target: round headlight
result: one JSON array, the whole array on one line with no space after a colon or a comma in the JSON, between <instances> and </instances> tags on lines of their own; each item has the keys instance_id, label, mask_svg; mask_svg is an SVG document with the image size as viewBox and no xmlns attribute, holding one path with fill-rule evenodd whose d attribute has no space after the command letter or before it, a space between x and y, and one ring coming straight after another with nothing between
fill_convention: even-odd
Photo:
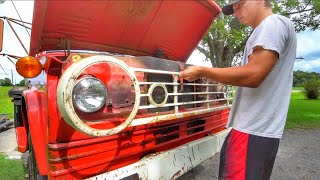
<instances>
[{"instance_id":1,"label":"round headlight","mask_svg":"<svg viewBox=\"0 0 320 180\"><path fill-rule=\"evenodd\" d=\"M75 85L73 91L73 101L76 108L81 111L86 112L93 112L97 111L105 104L107 96L107 92L106 88L102 82L98 79L93 77L87 77L80 79Z\"/></svg>"}]
</instances>

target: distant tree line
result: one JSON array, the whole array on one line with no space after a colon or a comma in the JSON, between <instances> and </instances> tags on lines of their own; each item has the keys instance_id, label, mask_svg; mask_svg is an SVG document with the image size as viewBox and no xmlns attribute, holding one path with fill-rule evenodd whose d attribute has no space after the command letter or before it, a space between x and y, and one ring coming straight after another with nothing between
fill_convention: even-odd
<instances>
[{"instance_id":1,"label":"distant tree line","mask_svg":"<svg viewBox=\"0 0 320 180\"><path fill-rule=\"evenodd\" d=\"M299 70L293 72L293 86L296 87L300 87L304 85L302 84L312 79L315 79L320 80L320 73L312 72L306 72Z\"/></svg>"},{"instance_id":2,"label":"distant tree line","mask_svg":"<svg viewBox=\"0 0 320 180\"><path fill-rule=\"evenodd\" d=\"M13 86L13 85L10 79L8 78L4 78L6 79L0 79L0 86ZM22 80L17 84L15 85L20 86L25 86L25 80L24 79Z\"/></svg>"}]
</instances>

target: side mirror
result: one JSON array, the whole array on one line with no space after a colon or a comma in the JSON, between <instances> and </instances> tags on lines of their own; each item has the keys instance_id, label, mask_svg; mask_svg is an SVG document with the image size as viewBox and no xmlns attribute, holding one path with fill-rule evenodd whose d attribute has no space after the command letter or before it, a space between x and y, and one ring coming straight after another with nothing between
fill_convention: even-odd
<instances>
[{"instance_id":1,"label":"side mirror","mask_svg":"<svg viewBox=\"0 0 320 180\"><path fill-rule=\"evenodd\" d=\"M4 26L4 22L1 18L0 20L0 53L2 51L3 41L3 34Z\"/></svg>"}]
</instances>

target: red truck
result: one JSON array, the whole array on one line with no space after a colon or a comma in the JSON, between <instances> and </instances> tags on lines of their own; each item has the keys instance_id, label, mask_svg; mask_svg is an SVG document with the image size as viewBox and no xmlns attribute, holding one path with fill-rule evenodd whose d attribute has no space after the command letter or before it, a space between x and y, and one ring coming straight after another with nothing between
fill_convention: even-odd
<instances>
[{"instance_id":1,"label":"red truck","mask_svg":"<svg viewBox=\"0 0 320 180\"><path fill-rule=\"evenodd\" d=\"M175 179L209 158L218 152L228 131L225 127L229 112L228 93L221 85L207 79L201 79L191 82L179 78L179 72L188 66L186 61L221 10L213 0L199 1L133 1L35 1L34 8L29 56L21 58L16 64L17 71L24 77L31 79L44 71L45 77L45 88L30 87L23 90L12 90L8 93L13 99L15 110L14 119L18 148L21 153L28 153L28 170L30 179L122 179L129 177L135 179Z\"/></svg>"}]
</instances>

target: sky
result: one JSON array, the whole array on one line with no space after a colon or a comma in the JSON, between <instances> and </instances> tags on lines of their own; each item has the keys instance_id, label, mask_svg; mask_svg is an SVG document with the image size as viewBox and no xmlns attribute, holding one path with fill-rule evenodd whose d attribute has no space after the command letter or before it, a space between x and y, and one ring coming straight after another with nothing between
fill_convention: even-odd
<instances>
[{"instance_id":1,"label":"sky","mask_svg":"<svg viewBox=\"0 0 320 180\"><path fill-rule=\"evenodd\" d=\"M1 53L10 54L20 56L26 56L27 54L22 47L7 22L4 20L3 44L3 47ZM6 58L8 57L0 56L0 65L3 67L4 71L0 68L0 79L9 78L11 79L11 69L13 73L13 81L18 84L23 78L17 73L15 69L15 65ZM23 21L32 23L33 7L33 1L13 1L13 2L17 9ZM0 3L0 17L4 16L20 20L19 17L11 1L5 1L4 3ZM26 30L26 29L14 23L11 23L14 28L25 46L28 51L29 49L30 38ZM14 63L18 60L13 59Z\"/></svg>"},{"instance_id":2,"label":"sky","mask_svg":"<svg viewBox=\"0 0 320 180\"><path fill-rule=\"evenodd\" d=\"M297 47L297 57L303 57L303 59L297 59L295 63L294 70L299 70L312 72L316 72L320 73L320 48L319 44L320 36L320 30L314 31L308 30L297 34L297 38L298 42ZM25 56L27 55L7 23L5 21L4 25L3 44L3 48L1 53L10 54L20 56ZM11 79L11 70L13 74L13 82L18 83L24 78L17 74L15 69L15 65L7 59L7 57L0 56L0 65L3 67L4 71L0 68L0 79L9 78ZM33 1L13 1L23 21L32 23L33 7ZM4 16L16 19L20 19L11 1L5 1L4 3L0 3L0 16ZM196 50L192 54L187 62L188 63L196 65L211 66L211 62L205 61L205 56ZM27 50L29 50L30 37L29 36L25 29L18 25L12 24L23 42Z\"/></svg>"}]
</instances>

